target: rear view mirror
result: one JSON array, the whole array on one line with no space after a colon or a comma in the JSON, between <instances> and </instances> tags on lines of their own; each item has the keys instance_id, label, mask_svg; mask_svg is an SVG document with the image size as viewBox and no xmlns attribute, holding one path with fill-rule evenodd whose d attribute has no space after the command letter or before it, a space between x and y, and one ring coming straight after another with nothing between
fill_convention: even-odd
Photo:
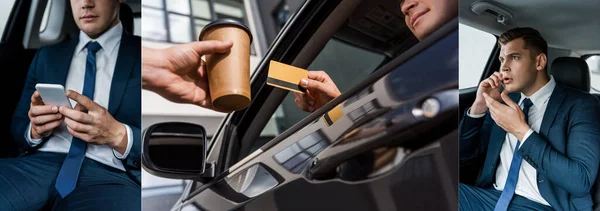
<instances>
[{"instance_id":1,"label":"rear view mirror","mask_svg":"<svg viewBox=\"0 0 600 211\"><path fill-rule=\"evenodd\" d=\"M161 177L177 179L195 179L207 177L212 177L212 165L208 166L205 162L206 158L206 150L207 144L206 131L202 126L188 123L170 122L156 124L149 127L143 132L143 146L142 165L146 171L154 175Z\"/></svg>"}]
</instances>

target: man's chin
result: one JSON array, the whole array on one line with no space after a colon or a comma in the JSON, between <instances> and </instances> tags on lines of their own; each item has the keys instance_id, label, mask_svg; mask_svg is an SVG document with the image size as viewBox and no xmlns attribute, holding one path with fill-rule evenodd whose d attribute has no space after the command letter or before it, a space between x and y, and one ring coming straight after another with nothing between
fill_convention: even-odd
<instances>
[{"instance_id":1,"label":"man's chin","mask_svg":"<svg viewBox=\"0 0 600 211\"><path fill-rule=\"evenodd\" d=\"M100 28L96 26L84 26L79 29L89 36L93 38L94 37L100 33L101 33L102 29L101 31Z\"/></svg>"},{"instance_id":2,"label":"man's chin","mask_svg":"<svg viewBox=\"0 0 600 211\"><path fill-rule=\"evenodd\" d=\"M417 23L419 24L415 30L415 31L414 35L418 38L416 39L422 40L429 36L434 31L435 28L428 25L427 24L425 21L426 20L421 20L421 23Z\"/></svg>"}]
</instances>

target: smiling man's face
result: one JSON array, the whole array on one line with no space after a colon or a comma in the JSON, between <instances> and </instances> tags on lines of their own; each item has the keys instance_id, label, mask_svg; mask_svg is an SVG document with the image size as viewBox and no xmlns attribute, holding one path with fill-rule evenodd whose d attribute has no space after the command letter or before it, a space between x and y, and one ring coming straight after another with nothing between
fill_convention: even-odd
<instances>
[{"instance_id":1,"label":"smiling man's face","mask_svg":"<svg viewBox=\"0 0 600 211\"><path fill-rule=\"evenodd\" d=\"M421 41L446 23L454 18L458 16L458 5L457 0L401 0L400 5L402 12L405 16L405 22L408 27L417 38Z\"/></svg>"},{"instance_id":2,"label":"smiling man's face","mask_svg":"<svg viewBox=\"0 0 600 211\"><path fill-rule=\"evenodd\" d=\"M74 19L79 29L86 33L86 34L92 38L96 38L109 29L118 23L118 13L119 3L125 2L122 0L71 0L71 6Z\"/></svg>"}]
</instances>

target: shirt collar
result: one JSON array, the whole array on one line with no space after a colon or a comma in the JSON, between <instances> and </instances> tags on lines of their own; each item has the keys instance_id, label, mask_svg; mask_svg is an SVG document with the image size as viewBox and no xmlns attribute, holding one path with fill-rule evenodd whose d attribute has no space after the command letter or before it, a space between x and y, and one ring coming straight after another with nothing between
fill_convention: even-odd
<instances>
[{"instance_id":1,"label":"shirt collar","mask_svg":"<svg viewBox=\"0 0 600 211\"><path fill-rule=\"evenodd\" d=\"M78 44L76 48L77 52L82 51L86 46L88 42L93 41L97 41L105 52L112 52L120 41L121 40L121 36L123 32L123 27L120 21L119 23L110 29L94 40L92 39L86 34L82 31L80 31L79 36L79 40Z\"/></svg>"},{"instance_id":2,"label":"shirt collar","mask_svg":"<svg viewBox=\"0 0 600 211\"><path fill-rule=\"evenodd\" d=\"M556 83L552 75L550 78L549 82L529 97L528 98L532 101L534 107L535 106L538 110L540 107L538 106L541 106L545 101L549 99L556 85ZM525 94L521 93L521 99L519 103L519 105L521 105L523 100L528 97Z\"/></svg>"}]
</instances>

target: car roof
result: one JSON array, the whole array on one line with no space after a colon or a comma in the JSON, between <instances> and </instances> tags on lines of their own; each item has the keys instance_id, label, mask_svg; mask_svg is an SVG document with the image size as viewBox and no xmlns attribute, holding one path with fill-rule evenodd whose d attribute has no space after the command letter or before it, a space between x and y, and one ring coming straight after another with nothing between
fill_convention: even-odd
<instances>
[{"instance_id":1,"label":"car roof","mask_svg":"<svg viewBox=\"0 0 600 211\"><path fill-rule=\"evenodd\" d=\"M479 15L472 11L474 3L483 2L480 0L460 0L460 13L460 22L470 26L493 34L499 36L502 32L515 27L532 27L539 31L546 40L551 48L565 49L570 50L580 55L593 54L600 54L600 19L597 14L600 12L600 1L596 0L564 1L530 0L525 1L521 0L508 0L486 1L499 4L511 13L513 17L512 23L505 25L498 23L492 15Z\"/></svg>"}]
</instances>

